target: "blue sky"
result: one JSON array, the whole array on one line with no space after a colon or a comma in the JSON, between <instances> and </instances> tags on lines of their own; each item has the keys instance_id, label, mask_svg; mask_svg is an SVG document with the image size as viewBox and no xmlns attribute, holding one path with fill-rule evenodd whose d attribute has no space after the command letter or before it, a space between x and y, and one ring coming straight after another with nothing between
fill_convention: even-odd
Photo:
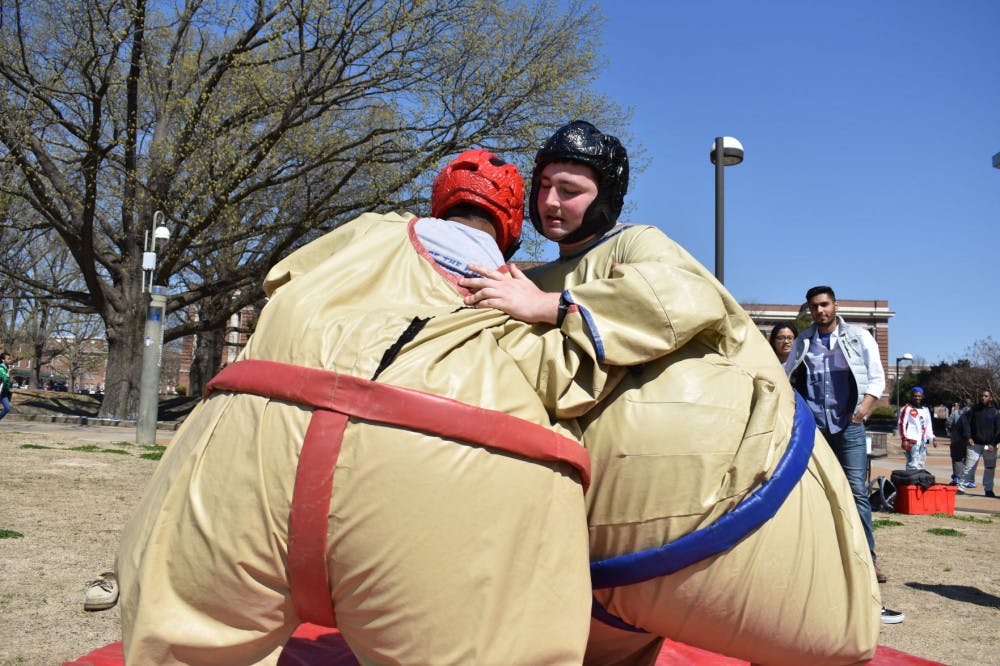
<instances>
[{"instance_id":1,"label":"blue sky","mask_svg":"<svg viewBox=\"0 0 1000 666\"><path fill-rule=\"evenodd\" d=\"M712 271L714 264L714 169L708 157L714 136L735 136L746 148L745 162L725 170L725 282L737 300L763 303L799 303L809 286L829 283L842 299L883 299L897 314L891 321L889 358L909 352L932 363L959 358L975 340L1000 335L1000 298L993 279L1000 254L1000 170L991 168L991 156L1000 150L1000 3L995 0L840 0L836 2L758 1L606 0L600 3L608 22L600 49L608 63L594 87L634 110L631 133L644 147L649 166L631 182L629 221L658 225Z\"/></svg>"}]
</instances>

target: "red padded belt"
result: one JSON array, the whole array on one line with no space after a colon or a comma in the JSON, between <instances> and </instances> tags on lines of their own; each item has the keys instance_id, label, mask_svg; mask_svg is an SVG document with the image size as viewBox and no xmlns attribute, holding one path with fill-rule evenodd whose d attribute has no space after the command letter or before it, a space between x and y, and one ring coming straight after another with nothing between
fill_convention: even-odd
<instances>
[{"instance_id":1,"label":"red padded belt","mask_svg":"<svg viewBox=\"0 0 1000 666\"><path fill-rule=\"evenodd\" d=\"M311 406L315 410L304 440L296 474L289 528L289 580L294 605L301 620L335 627L335 618L330 600L326 558L327 519L332 489L333 473L348 417L399 426L537 460L567 463L577 469L585 492L590 483L590 462L586 450L578 443L541 426L507 414L420 391L375 382L320 369L262 360L244 360L227 366L206 385L205 397L216 391L247 393L295 404Z\"/></svg>"},{"instance_id":2,"label":"red padded belt","mask_svg":"<svg viewBox=\"0 0 1000 666\"><path fill-rule=\"evenodd\" d=\"M297 467L289 520L288 566L289 586L296 611L300 620L330 627L336 627L336 619L329 592L330 588L326 556L328 521L334 471L339 456L343 434L348 419L346 415L317 408L313 413L304 440Z\"/></svg>"},{"instance_id":3,"label":"red padded belt","mask_svg":"<svg viewBox=\"0 0 1000 666\"><path fill-rule=\"evenodd\" d=\"M255 394L275 399L332 411L372 422L396 425L541 461L564 462L576 468L586 491L590 482L590 462L587 452L581 444L544 427L498 411L474 406L455 400L415 390L379 383L326 370L262 360L244 360L228 366L209 382L205 395L215 391L229 391Z\"/></svg>"}]
</instances>

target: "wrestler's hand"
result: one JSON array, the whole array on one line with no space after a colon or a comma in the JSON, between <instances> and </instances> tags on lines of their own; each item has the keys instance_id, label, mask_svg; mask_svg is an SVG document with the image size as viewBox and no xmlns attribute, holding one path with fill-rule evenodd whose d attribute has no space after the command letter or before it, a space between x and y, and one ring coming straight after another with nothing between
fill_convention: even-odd
<instances>
[{"instance_id":1,"label":"wrestler's hand","mask_svg":"<svg viewBox=\"0 0 1000 666\"><path fill-rule=\"evenodd\" d=\"M470 264L469 268L484 276L477 278L463 278L459 280L459 285L474 292L464 298L464 303L480 308L488 307L500 310L520 321L531 323L546 323L554 325L557 319L560 293L541 291L515 264L510 263L508 274Z\"/></svg>"}]
</instances>

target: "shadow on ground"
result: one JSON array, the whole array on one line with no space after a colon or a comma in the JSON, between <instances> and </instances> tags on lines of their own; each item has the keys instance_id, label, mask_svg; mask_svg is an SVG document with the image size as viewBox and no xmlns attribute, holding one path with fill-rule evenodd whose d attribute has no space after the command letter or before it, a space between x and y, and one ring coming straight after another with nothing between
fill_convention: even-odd
<instances>
[{"instance_id":1,"label":"shadow on ground","mask_svg":"<svg viewBox=\"0 0 1000 666\"><path fill-rule=\"evenodd\" d=\"M25 414L48 414L94 418L98 416L103 396L23 389L16 389L13 394L12 405L16 411ZM199 401L197 397L167 396L161 397L158 410L158 422L174 422L183 420Z\"/></svg>"},{"instance_id":2,"label":"shadow on ground","mask_svg":"<svg viewBox=\"0 0 1000 666\"><path fill-rule=\"evenodd\" d=\"M934 593L955 601L970 603L990 608L1000 609L1000 597L984 592L978 588L962 585L950 585L928 584L916 582L908 582L904 585L913 589Z\"/></svg>"}]
</instances>

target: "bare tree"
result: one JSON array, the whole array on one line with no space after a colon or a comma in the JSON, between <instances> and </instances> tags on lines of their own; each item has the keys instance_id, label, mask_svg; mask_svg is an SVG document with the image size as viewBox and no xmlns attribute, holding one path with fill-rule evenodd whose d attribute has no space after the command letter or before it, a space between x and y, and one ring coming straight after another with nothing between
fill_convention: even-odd
<instances>
[{"instance_id":1,"label":"bare tree","mask_svg":"<svg viewBox=\"0 0 1000 666\"><path fill-rule=\"evenodd\" d=\"M2 327L9 346L15 349L17 357L32 359L31 385L36 387L42 384L42 370L76 344L76 334L80 324L88 317L80 314L81 308L75 303L61 300L57 294L79 286L80 282L70 253L56 233L49 228L20 229L18 235L9 234L10 242L0 273L7 285L9 292L4 299L11 305Z\"/></svg>"},{"instance_id":2,"label":"bare tree","mask_svg":"<svg viewBox=\"0 0 1000 666\"><path fill-rule=\"evenodd\" d=\"M103 328L97 315L73 315L61 326L60 335L50 336L50 345L55 346L53 360L66 370L68 377L68 389L79 390L85 388L82 383L85 374L97 372L104 364L106 357L106 348L103 338Z\"/></svg>"},{"instance_id":3,"label":"bare tree","mask_svg":"<svg viewBox=\"0 0 1000 666\"><path fill-rule=\"evenodd\" d=\"M108 346L107 392L100 414L130 419L136 412L145 298L139 286L144 235L156 210L163 210L174 237L161 251L154 281L171 287L168 313L208 300L206 311L231 312L260 298L260 276L281 257L313 237L368 210L422 208L430 175L449 156L476 144L514 156L524 164L542 137L572 117L587 117L620 132L628 114L587 89L601 63L594 53L603 21L593 5L577 1L407 0L189 0L183 3L151 3L146 0L6 0L0 4L0 163L4 191L32 213L11 220L20 229L43 224L56 232L71 254L83 286L51 290L55 299L101 316ZM214 261L229 252L216 280L197 283L183 278L199 262ZM168 328L165 340L220 325L213 316Z\"/></svg>"}]
</instances>

